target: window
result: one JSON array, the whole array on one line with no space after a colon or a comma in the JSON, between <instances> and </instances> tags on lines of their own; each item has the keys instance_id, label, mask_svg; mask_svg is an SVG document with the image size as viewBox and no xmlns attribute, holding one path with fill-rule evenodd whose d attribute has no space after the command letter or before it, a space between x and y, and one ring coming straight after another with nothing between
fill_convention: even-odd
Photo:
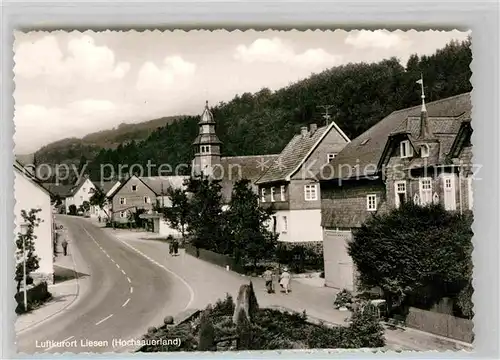
<instances>
[{"instance_id":1,"label":"window","mask_svg":"<svg viewBox=\"0 0 500 360\"><path fill-rule=\"evenodd\" d=\"M120 218L125 218L126 216L125 212L123 211L121 212L120 213Z\"/></svg>"},{"instance_id":2,"label":"window","mask_svg":"<svg viewBox=\"0 0 500 360\"><path fill-rule=\"evenodd\" d=\"M473 182L472 177L467 177L468 193L468 209L471 210L472 210L473 206Z\"/></svg>"},{"instance_id":3,"label":"window","mask_svg":"<svg viewBox=\"0 0 500 360\"><path fill-rule=\"evenodd\" d=\"M432 186L431 179L429 178L423 178L419 180L419 189L420 194L419 196L421 205L425 205L429 204L433 201L432 194Z\"/></svg>"},{"instance_id":4,"label":"window","mask_svg":"<svg viewBox=\"0 0 500 360\"><path fill-rule=\"evenodd\" d=\"M454 178L453 175L447 175L443 177L444 201L444 206L446 210L456 210L456 202Z\"/></svg>"},{"instance_id":5,"label":"window","mask_svg":"<svg viewBox=\"0 0 500 360\"><path fill-rule=\"evenodd\" d=\"M308 201L313 201L317 200L317 185L305 185L304 188L305 200Z\"/></svg>"},{"instance_id":6,"label":"window","mask_svg":"<svg viewBox=\"0 0 500 360\"><path fill-rule=\"evenodd\" d=\"M282 232L285 233L287 233L288 228L287 223L287 216L283 216L283 228Z\"/></svg>"},{"instance_id":7,"label":"window","mask_svg":"<svg viewBox=\"0 0 500 360\"><path fill-rule=\"evenodd\" d=\"M421 156L422 158L429 157L429 146L426 144L424 144L420 146Z\"/></svg>"},{"instance_id":8,"label":"window","mask_svg":"<svg viewBox=\"0 0 500 360\"><path fill-rule=\"evenodd\" d=\"M275 192L275 188L273 187L271 187L270 192L271 203L272 202L276 201L275 200L274 196Z\"/></svg>"},{"instance_id":9,"label":"window","mask_svg":"<svg viewBox=\"0 0 500 360\"><path fill-rule=\"evenodd\" d=\"M144 202L145 204L149 204L151 202L149 197L147 196L144 197Z\"/></svg>"},{"instance_id":10,"label":"window","mask_svg":"<svg viewBox=\"0 0 500 360\"><path fill-rule=\"evenodd\" d=\"M409 141L410 140L405 140L400 143L400 157L403 158L407 158L412 156L413 154L413 150Z\"/></svg>"},{"instance_id":11,"label":"window","mask_svg":"<svg viewBox=\"0 0 500 360\"><path fill-rule=\"evenodd\" d=\"M261 202L265 202L265 190L263 187L261 190Z\"/></svg>"},{"instance_id":12,"label":"window","mask_svg":"<svg viewBox=\"0 0 500 360\"><path fill-rule=\"evenodd\" d=\"M327 156L327 162L329 162L333 160L334 158L335 160L336 154L337 153L328 153Z\"/></svg>"},{"instance_id":13,"label":"window","mask_svg":"<svg viewBox=\"0 0 500 360\"><path fill-rule=\"evenodd\" d=\"M80 196L80 200L83 200L83 196Z\"/></svg>"},{"instance_id":14,"label":"window","mask_svg":"<svg viewBox=\"0 0 500 360\"><path fill-rule=\"evenodd\" d=\"M280 193L281 201L285 201L285 187L283 184L280 188Z\"/></svg>"},{"instance_id":15,"label":"window","mask_svg":"<svg viewBox=\"0 0 500 360\"><path fill-rule=\"evenodd\" d=\"M201 153L209 153L210 151L210 145L201 145L200 148Z\"/></svg>"},{"instance_id":16,"label":"window","mask_svg":"<svg viewBox=\"0 0 500 360\"><path fill-rule=\"evenodd\" d=\"M413 198L413 201L415 205L420 205L420 198L418 194L415 194Z\"/></svg>"},{"instance_id":17,"label":"window","mask_svg":"<svg viewBox=\"0 0 500 360\"><path fill-rule=\"evenodd\" d=\"M137 191L137 185L132 185L131 188L133 192Z\"/></svg>"},{"instance_id":18,"label":"window","mask_svg":"<svg viewBox=\"0 0 500 360\"><path fill-rule=\"evenodd\" d=\"M84 187L82 189L84 193L86 190L86 188Z\"/></svg>"},{"instance_id":19,"label":"window","mask_svg":"<svg viewBox=\"0 0 500 360\"><path fill-rule=\"evenodd\" d=\"M121 199L120 197L120 203L121 205L125 205L126 203L126 199L122 197Z\"/></svg>"},{"instance_id":20,"label":"window","mask_svg":"<svg viewBox=\"0 0 500 360\"><path fill-rule=\"evenodd\" d=\"M406 202L407 195L406 186L406 181L399 181L395 182L395 204L396 208L399 208L402 203Z\"/></svg>"},{"instance_id":21,"label":"window","mask_svg":"<svg viewBox=\"0 0 500 360\"><path fill-rule=\"evenodd\" d=\"M376 195L372 194L369 195L368 194L366 198L367 202L367 210L370 211L376 211L377 209L377 199Z\"/></svg>"}]
</instances>

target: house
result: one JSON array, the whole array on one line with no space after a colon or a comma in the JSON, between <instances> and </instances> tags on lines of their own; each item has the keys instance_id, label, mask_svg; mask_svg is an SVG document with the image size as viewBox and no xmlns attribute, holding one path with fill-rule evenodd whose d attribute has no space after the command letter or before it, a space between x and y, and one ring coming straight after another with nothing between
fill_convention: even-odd
<instances>
[{"instance_id":1,"label":"house","mask_svg":"<svg viewBox=\"0 0 500 360\"><path fill-rule=\"evenodd\" d=\"M283 150L276 160L271 162L269 168L256 182L258 189L261 206L272 206L277 212L273 215L271 227L273 231L279 233L279 241L296 244L301 243L315 244L320 246L323 236L321 224L321 203L319 182L314 178L322 166L328 163L351 141L333 121L325 126L318 128L316 124L311 124L309 128L302 127L301 132L293 137Z\"/></svg>"},{"instance_id":2,"label":"house","mask_svg":"<svg viewBox=\"0 0 500 360\"><path fill-rule=\"evenodd\" d=\"M105 218L111 217L112 207L111 201L113 193L121 186L121 182L117 180L112 181L102 181L94 184L105 194L106 201L102 209L98 206L94 206L95 210L91 217L98 218L107 219Z\"/></svg>"},{"instance_id":3,"label":"house","mask_svg":"<svg viewBox=\"0 0 500 360\"><path fill-rule=\"evenodd\" d=\"M35 253L39 258L39 267L34 273L30 274L33 279L44 280L53 284L53 255L54 225L50 192L42 186L40 182L33 173L23 167L17 160L14 164L14 188L15 204L14 208L15 218L15 239L17 239L17 234L23 231L26 225L21 215L22 210L28 212L32 209L42 209L37 215L41 220L40 224L34 229L35 241Z\"/></svg>"},{"instance_id":4,"label":"house","mask_svg":"<svg viewBox=\"0 0 500 360\"><path fill-rule=\"evenodd\" d=\"M168 188L180 188L184 187L184 183L188 176L168 176L140 177L133 175L122 183L113 193L111 198L112 210L112 218L114 222L125 223L130 221L130 216L134 214L138 209L144 209L145 213L140 217L151 220L153 226L152 231L162 235L179 235L175 229L171 229L165 221L163 221L163 216L155 211L155 208L171 207L171 203L167 193Z\"/></svg>"},{"instance_id":5,"label":"house","mask_svg":"<svg viewBox=\"0 0 500 360\"><path fill-rule=\"evenodd\" d=\"M266 155L237 156L227 157L221 156L221 149L222 143L219 139L216 133L216 122L208 106L207 102L199 122L199 134L193 142L194 152L194 158L192 162L192 176L203 175L220 181L223 202L224 204L223 209L227 209L230 201L234 184L238 181L244 179L249 180L253 190L257 193L258 189L255 183L257 179L261 177L270 165L277 159L278 155L274 154Z\"/></svg>"},{"instance_id":6,"label":"house","mask_svg":"<svg viewBox=\"0 0 500 360\"><path fill-rule=\"evenodd\" d=\"M48 189L53 194L61 199L63 203L63 212L69 215L69 209L71 205L76 205L77 211L84 202L89 202L95 190L95 186L88 176L82 176L74 185L70 185L55 183L44 183L43 186ZM93 216L99 210L98 207L91 206L89 213Z\"/></svg>"},{"instance_id":7,"label":"house","mask_svg":"<svg viewBox=\"0 0 500 360\"><path fill-rule=\"evenodd\" d=\"M320 181L325 272L325 285L340 289L356 290L356 271L347 252L347 245L352 238L352 230L359 227L374 213L381 213L396 208L406 201L412 201L419 204L440 203L450 211L467 211L473 208L472 190L471 111L470 92L426 104L422 90L422 105L393 112L348 144L317 176Z\"/></svg>"}]
</instances>

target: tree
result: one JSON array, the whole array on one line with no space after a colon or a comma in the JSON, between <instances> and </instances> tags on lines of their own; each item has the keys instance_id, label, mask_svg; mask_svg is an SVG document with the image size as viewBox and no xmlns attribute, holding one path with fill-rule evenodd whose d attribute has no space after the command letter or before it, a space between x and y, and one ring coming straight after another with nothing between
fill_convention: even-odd
<instances>
[{"instance_id":1,"label":"tree","mask_svg":"<svg viewBox=\"0 0 500 360\"><path fill-rule=\"evenodd\" d=\"M446 296L456 296L459 291L467 285L472 276L472 234L471 226L473 217L469 214L462 215L447 211L440 205L419 206L409 202L383 215L375 215L353 233L354 239L348 246L348 251L359 273L359 279L363 288L381 287L389 305L398 305L419 301L430 305Z\"/></svg>"},{"instance_id":2,"label":"tree","mask_svg":"<svg viewBox=\"0 0 500 360\"><path fill-rule=\"evenodd\" d=\"M18 261L16 268L15 279L17 283L17 292L20 291L21 284L24 279L23 263L26 262L26 274L28 279L31 272L36 271L39 267L39 258L35 253L35 241L37 237L34 232L36 227L38 227L43 220L37 216L41 209L32 209L28 212L22 209L21 214L23 225L27 227L24 233L19 232L16 242L16 246L17 248L16 253Z\"/></svg>"},{"instance_id":3,"label":"tree","mask_svg":"<svg viewBox=\"0 0 500 360\"><path fill-rule=\"evenodd\" d=\"M87 214L90 209L90 205L89 201L84 201L80 206L79 211L81 211L85 214L86 212Z\"/></svg>"},{"instance_id":4,"label":"tree","mask_svg":"<svg viewBox=\"0 0 500 360\"><path fill-rule=\"evenodd\" d=\"M189 201L186 190L179 188L174 188L170 187L167 191L167 195L171 202L171 206L163 209L164 218L167 220L171 227L181 232L183 239L185 234L185 229L188 221L189 215L190 210Z\"/></svg>"},{"instance_id":5,"label":"tree","mask_svg":"<svg viewBox=\"0 0 500 360\"><path fill-rule=\"evenodd\" d=\"M128 220L131 222L135 223L135 226L138 228L143 228L145 224L146 219L141 218L141 215L147 212L146 211L146 210L142 208L138 208L133 211L129 212Z\"/></svg>"},{"instance_id":6,"label":"tree","mask_svg":"<svg viewBox=\"0 0 500 360\"><path fill-rule=\"evenodd\" d=\"M90 199L89 200L90 205L99 207L102 211L103 210L109 221L110 219L110 215L105 209L108 202L106 196L106 194L98 187L96 187L94 192Z\"/></svg>"},{"instance_id":7,"label":"tree","mask_svg":"<svg viewBox=\"0 0 500 360\"><path fill-rule=\"evenodd\" d=\"M77 209L76 205L72 204L68 207L69 216L70 215L76 215L78 210Z\"/></svg>"},{"instance_id":8,"label":"tree","mask_svg":"<svg viewBox=\"0 0 500 360\"><path fill-rule=\"evenodd\" d=\"M215 251L221 253L226 253L226 237L224 233L224 217L222 209L222 199L220 181L209 180L207 177L197 177L195 178L189 178L186 183L188 192L192 194L189 204L190 210L188 214L187 225L187 230L192 236L192 244L196 247Z\"/></svg>"},{"instance_id":9,"label":"tree","mask_svg":"<svg viewBox=\"0 0 500 360\"><path fill-rule=\"evenodd\" d=\"M249 180L243 179L236 183L233 189L230 205L227 213L228 223L230 227L230 235L233 242L233 256L236 261L250 261L255 267L259 259L264 259L274 252L277 242L278 235L271 232L267 227L273 213L272 207L265 209L259 206L258 199L258 195L252 191Z\"/></svg>"}]
</instances>

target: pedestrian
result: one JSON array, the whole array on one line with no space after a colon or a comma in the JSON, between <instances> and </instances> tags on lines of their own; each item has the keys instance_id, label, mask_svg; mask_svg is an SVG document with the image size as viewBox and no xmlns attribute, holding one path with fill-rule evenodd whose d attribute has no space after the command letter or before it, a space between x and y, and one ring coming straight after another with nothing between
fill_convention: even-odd
<instances>
[{"instance_id":1,"label":"pedestrian","mask_svg":"<svg viewBox=\"0 0 500 360\"><path fill-rule=\"evenodd\" d=\"M177 240L174 240L173 244L173 248L174 254L175 255L177 256L178 254L178 250L179 244Z\"/></svg>"},{"instance_id":2,"label":"pedestrian","mask_svg":"<svg viewBox=\"0 0 500 360\"><path fill-rule=\"evenodd\" d=\"M284 289L286 294L288 294L290 290L290 280L291 276L289 272L287 267L286 266L283 270L283 273L281 274L280 281L280 286Z\"/></svg>"},{"instance_id":3,"label":"pedestrian","mask_svg":"<svg viewBox=\"0 0 500 360\"><path fill-rule=\"evenodd\" d=\"M68 243L66 239L67 238L64 238L61 244L63 248L64 257L65 256L67 256L67 251Z\"/></svg>"},{"instance_id":4,"label":"pedestrian","mask_svg":"<svg viewBox=\"0 0 500 360\"><path fill-rule=\"evenodd\" d=\"M98 218L98 222L101 223L101 217L99 214Z\"/></svg>"},{"instance_id":5,"label":"pedestrian","mask_svg":"<svg viewBox=\"0 0 500 360\"><path fill-rule=\"evenodd\" d=\"M274 275L270 267L268 267L266 271L263 273L263 277L265 281L265 285L268 293L274 293L273 284L273 275Z\"/></svg>"},{"instance_id":6,"label":"pedestrian","mask_svg":"<svg viewBox=\"0 0 500 360\"><path fill-rule=\"evenodd\" d=\"M173 255L173 241L170 241L169 244L169 254L172 255Z\"/></svg>"}]
</instances>

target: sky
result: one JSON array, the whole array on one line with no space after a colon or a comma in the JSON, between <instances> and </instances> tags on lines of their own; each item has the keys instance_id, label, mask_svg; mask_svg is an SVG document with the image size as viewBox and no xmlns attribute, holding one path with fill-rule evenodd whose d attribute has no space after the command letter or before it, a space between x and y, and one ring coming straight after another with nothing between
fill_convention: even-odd
<instances>
[{"instance_id":1,"label":"sky","mask_svg":"<svg viewBox=\"0 0 500 360\"><path fill-rule=\"evenodd\" d=\"M14 137L16 154L28 154L51 142L70 137L82 137L89 133L115 127L122 123L134 123L172 115L195 115L201 113L206 100L211 104L228 101L238 94L258 91L265 87L275 90L329 68L353 62L375 62L394 56L404 65L411 54L430 55L453 39L464 40L469 33L456 31L407 31L288 31L179 31L164 31L46 32L16 33L14 43L15 107L14 120L16 131Z\"/></svg>"}]
</instances>

